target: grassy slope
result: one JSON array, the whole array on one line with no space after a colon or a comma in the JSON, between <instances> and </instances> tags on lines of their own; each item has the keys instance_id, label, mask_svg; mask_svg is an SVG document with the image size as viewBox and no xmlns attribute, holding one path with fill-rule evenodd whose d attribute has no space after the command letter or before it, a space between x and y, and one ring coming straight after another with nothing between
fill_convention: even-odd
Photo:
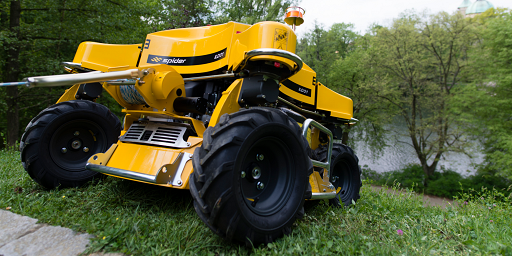
<instances>
[{"instance_id":1,"label":"grassy slope","mask_svg":"<svg viewBox=\"0 0 512 256\"><path fill-rule=\"evenodd\" d=\"M12 212L37 218L40 222L68 227L80 232L87 232L96 235L88 251L115 251L138 255L192 254L233 255L254 253L264 255L295 254L338 254L349 255L360 254L381 255L413 254L417 255L430 254L512 254L512 210L510 198L500 196L501 192L484 191L482 195L468 200L469 204L461 203L461 207L444 210L434 207L423 207L421 202L410 194L394 195L372 192L368 186L363 186L360 199L355 206L345 209L332 209L324 204L309 210L303 220L297 221L291 235L269 245L250 249L237 244L225 242L210 231L195 214L188 191L181 191L112 178L108 178L83 188L48 191L37 185L25 172L19 162L19 153L14 151L0 151L0 210L10 206ZM399 235L397 230L402 230L404 235ZM511 191L502 191L508 195ZM498 201L493 198L503 199Z\"/></svg>"}]
</instances>

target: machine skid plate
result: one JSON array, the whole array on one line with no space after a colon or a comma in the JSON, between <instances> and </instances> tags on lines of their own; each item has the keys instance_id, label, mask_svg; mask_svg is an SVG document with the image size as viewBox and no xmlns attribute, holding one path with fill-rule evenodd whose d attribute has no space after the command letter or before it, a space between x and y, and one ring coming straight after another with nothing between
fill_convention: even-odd
<instances>
[{"instance_id":1,"label":"machine skid plate","mask_svg":"<svg viewBox=\"0 0 512 256\"><path fill-rule=\"evenodd\" d=\"M188 188L188 179L192 169L191 159L193 155L193 148L188 150L166 148L136 144L119 142L111 147L106 153L99 153L92 156L87 163L86 169L121 178L147 183L163 186L179 188Z\"/></svg>"}]
</instances>

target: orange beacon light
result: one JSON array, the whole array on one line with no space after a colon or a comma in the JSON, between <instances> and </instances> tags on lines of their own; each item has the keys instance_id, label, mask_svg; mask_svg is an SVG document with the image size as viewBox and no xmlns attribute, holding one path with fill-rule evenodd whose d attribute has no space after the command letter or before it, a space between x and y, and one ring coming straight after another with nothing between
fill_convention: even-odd
<instances>
[{"instance_id":1,"label":"orange beacon light","mask_svg":"<svg viewBox=\"0 0 512 256\"><path fill-rule=\"evenodd\" d=\"M304 22L303 17L304 13L305 15L305 10L302 8L297 6L293 6L288 8L284 20L289 26L290 24L295 31L295 26L299 26L300 25Z\"/></svg>"}]
</instances>

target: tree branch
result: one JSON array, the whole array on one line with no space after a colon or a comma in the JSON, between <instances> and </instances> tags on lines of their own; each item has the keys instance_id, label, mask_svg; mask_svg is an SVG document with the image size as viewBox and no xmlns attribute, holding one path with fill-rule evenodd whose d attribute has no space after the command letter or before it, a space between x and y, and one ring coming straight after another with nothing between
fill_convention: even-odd
<instances>
[{"instance_id":1,"label":"tree branch","mask_svg":"<svg viewBox=\"0 0 512 256\"><path fill-rule=\"evenodd\" d=\"M89 12L97 12L97 10L91 10L79 8L70 9L68 8L58 8L53 10L64 11L72 11ZM49 11L53 9L48 8L25 8L27 9L22 9L22 11Z\"/></svg>"}]
</instances>

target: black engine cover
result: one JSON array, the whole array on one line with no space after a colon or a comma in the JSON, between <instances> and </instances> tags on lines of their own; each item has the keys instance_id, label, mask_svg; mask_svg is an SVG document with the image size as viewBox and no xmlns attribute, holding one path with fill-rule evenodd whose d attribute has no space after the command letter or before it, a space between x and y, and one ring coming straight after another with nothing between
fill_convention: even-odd
<instances>
[{"instance_id":1,"label":"black engine cover","mask_svg":"<svg viewBox=\"0 0 512 256\"><path fill-rule=\"evenodd\" d=\"M241 106L248 105L263 105L266 103L274 103L277 101L279 94L279 84L275 80L268 78L266 79L262 76L254 76L245 78L244 78L238 102Z\"/></svg>"}]
</instances>

